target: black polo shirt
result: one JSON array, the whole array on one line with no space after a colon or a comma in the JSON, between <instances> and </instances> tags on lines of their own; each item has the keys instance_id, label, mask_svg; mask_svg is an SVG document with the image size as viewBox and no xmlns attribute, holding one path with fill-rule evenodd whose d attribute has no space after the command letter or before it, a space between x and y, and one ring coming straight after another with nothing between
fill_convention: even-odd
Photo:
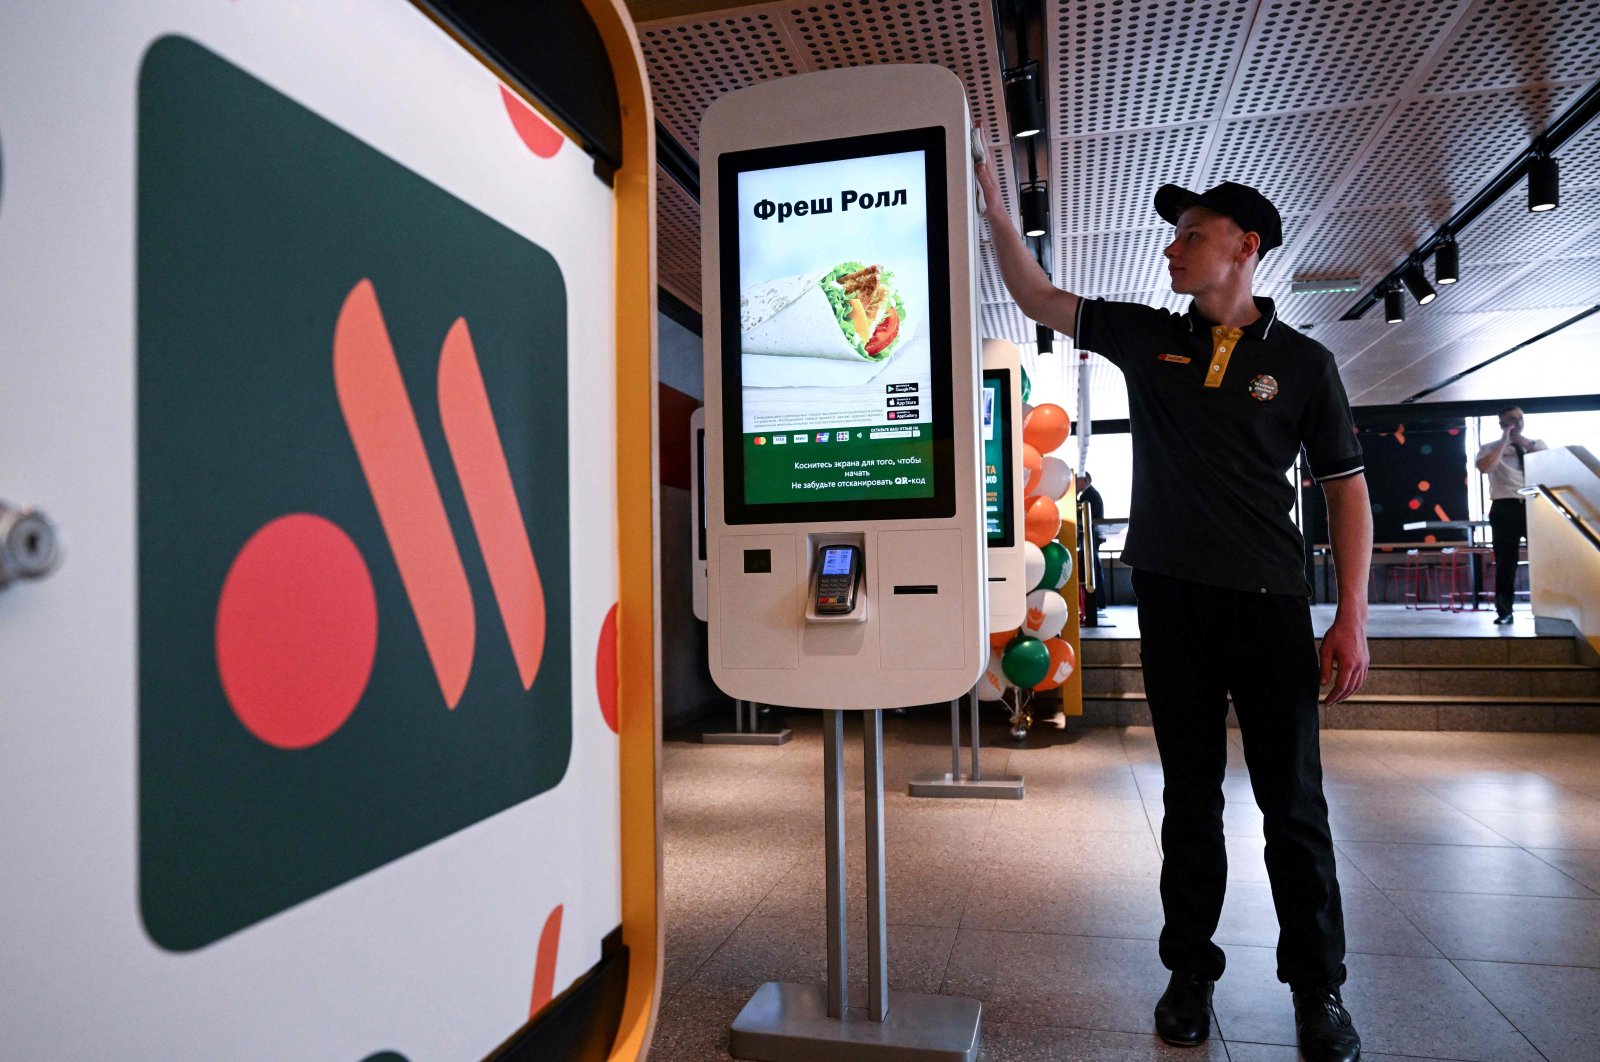
<instances>
[{"instance_id":1,"label":"black polo shirt","mask_svg":"<svg viewBox=\"0 0 1600 1062\"><path fill-rule=\"evenodd\" d=\"M1191 310L1181 315L1139 304L1081 299L1074 336L1078 345L1098 353L1123 370L1129 395L1133 460L1132 502L1124 561L1132 567L1209 585L1253 592L1307 595L1303 541L1292 519L1295 487L1286 478L1303 444L1318 482L1361 473L1364 464L1345 393L1331 352L1278 320L1271 299L1256 298L1260 319L1243 329L1226 330Z\"/></svg>"}]
</instances>

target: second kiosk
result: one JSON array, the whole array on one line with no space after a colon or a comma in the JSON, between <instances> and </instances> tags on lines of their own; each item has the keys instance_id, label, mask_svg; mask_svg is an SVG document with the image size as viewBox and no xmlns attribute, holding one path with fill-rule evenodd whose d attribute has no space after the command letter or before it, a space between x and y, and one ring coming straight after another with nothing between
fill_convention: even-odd
<instances>
[{"instance_id":1,"label":"second kiosk","mask_svg":"<svg viewBox=\"0 0 1600 1062\"><path fill-rule=\"evenodd\" d=\"M981 1006L973 999L888 992L883 833L882 709L951 701L973 688L988 658L985 544L979 425L980 363L975 318L975 240L969 111L960 79L940 67L897 65L828 71L767 82L722 97L707 110L701 134L707 441L706 478L710 671L719 688L736 699L824 710L828 986L766 983L733 1023L730 1048L737 1057L767 1060L974 1059ZM862 712L866 802L868 999L866 1008L848 1007L844 856L844 711Z\"/></svg>"}]
</instances>

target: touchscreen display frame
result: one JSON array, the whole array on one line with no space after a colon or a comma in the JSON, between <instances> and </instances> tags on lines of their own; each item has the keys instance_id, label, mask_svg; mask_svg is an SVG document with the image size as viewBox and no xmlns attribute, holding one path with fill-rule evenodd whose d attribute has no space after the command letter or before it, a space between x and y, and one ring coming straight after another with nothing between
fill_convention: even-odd
<instances>
[{"instance_id":1,"label":"touchscreen display frame","mask_svg":"<svg viewBox=\"0 0 1600 1062\"><path fill-rule=\"evenodd\" d=\"M982 385L984 389L984 401L987 402L991 384L998 385L993 398L993 410L1000 453L997 475L999 516L1001 527L999 534L988 531L988 486L987 479L989 440L982 438L983 426L981 405L979 427L983 448L985 479L983 512L987 546L991 548L1012 548L1016 543L1016 514L1012 491L1019 489L1013 478L1016 472L1013 455L1013 433L1016 429L1012 422L1010 397L1012 384L1012 370L1008 368L987 368L982 371Z\"/></svg>"},{"instance_id":2,"label":"touchscreen display frame","mask_svg":"<svg viewBox=\"0 0 1600 1062\"><path fill-rule=\"evenodd\" d=\"M952 345L951 268L946 161L947 141L944 126L919 128L725 153L718 156L721 368L724 523L734 525L886 520L947 519L956 514ZM741 259L739 241L739 178L743 173L922 151L925 184L928 305L925 325L930 345L932 416L918 423L931 428L932 494L922 497L842 499L825 498L796 502L747 502L741 321Z\"/></svg>"}]
</instances>

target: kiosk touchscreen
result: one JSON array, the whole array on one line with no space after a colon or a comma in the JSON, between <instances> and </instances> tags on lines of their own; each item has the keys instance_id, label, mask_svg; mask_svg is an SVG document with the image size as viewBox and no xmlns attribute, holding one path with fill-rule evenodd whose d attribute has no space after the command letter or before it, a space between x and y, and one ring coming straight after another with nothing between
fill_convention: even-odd
<instances>
[{"instance_id":1,"label":"kiosk touchscreen","mask_svg":"<svg viewBox=\"0 0 1600 1062\"><path fill-rule=\"evenodd\" d=\"M1015 345L1002 339L983 340L982 400L980 418L984 468L984 497L990 632L1016 629L1026 618L1025 539L1022 533L1023 509L1020 485L1021 465L1021 387L1020 354Z\"/></svg>"},{"instance_id":2,"label":"kiosk touchscreen","mask_svg":"<svg viewBox=\"0 0 1600 1062\"><path fill-rule=\"evenodd\" d=\"M960 80L942 68L901 65L784 78L725 96L708 109L701 135L706 311L706 477L710 667L716 683L732 697L801 707L875 709L949 700L969 690L984 666L987 618L979 418L979 354L973 313L975 232L966 102ZM838 577L850 581L843 596L822 593Z\"/></svg>"}]
</instances>

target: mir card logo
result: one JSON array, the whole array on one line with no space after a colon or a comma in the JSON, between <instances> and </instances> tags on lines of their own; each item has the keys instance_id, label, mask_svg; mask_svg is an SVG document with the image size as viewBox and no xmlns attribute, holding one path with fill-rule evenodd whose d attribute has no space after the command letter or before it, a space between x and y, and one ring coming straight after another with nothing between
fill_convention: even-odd
<instances>
[{"instance_id":1,"label":"mir card logo","mask_svg":"<svg viewBox=\"0 0 1600 1062\"><path fill-rule=\"evenodd\" d=\"M189 40L165 37L147 52L139 85L138 260L139 825L141 913L151 938L170 950L192 950L260 921L554 787L566 772L572 742L565 285L553 256Z\"/></svg>"}]
</instances>

